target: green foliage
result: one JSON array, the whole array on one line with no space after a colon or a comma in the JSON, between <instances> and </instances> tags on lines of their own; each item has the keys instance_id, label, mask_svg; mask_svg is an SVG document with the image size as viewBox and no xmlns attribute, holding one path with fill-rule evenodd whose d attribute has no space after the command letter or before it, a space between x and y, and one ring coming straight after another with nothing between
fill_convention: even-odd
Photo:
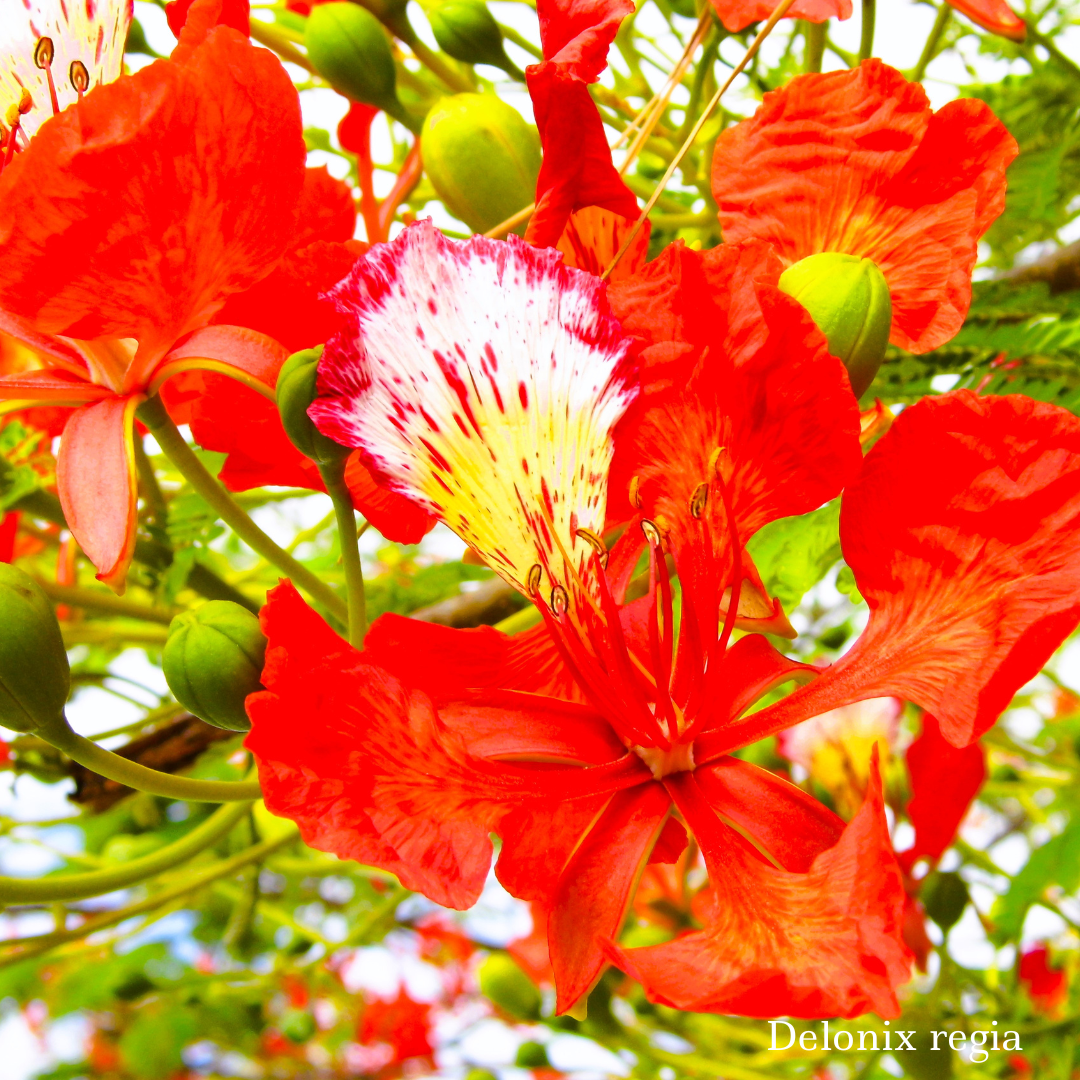
<instances>
[{"instance_id":1,"label":"green foliage","mask_svg":"<svg viewBox=\"0 0 1080 1080\"><path fill-rule=\"evenodd\" d=\"M762 528L750 541L747 546L769 594L779 599L789 613L813 585L817 584L841 557L839 534L840 499L836 499L808 515L779 519Z\"/></svg>"},{"instance_id":2,"label":"green foliage","mask_svg":"<svg viewBox=\"0 0 1080 1080\"><path fill-rule=\"evenodd\" d=\"M1002 942L1018 937L1022 928L1024 919L1031 905L1039 902L1047 889L1054 885L1069 894L1080 887L1080 822L1072 821L1061 833L1034 850L1025 865L1012 880L1008 892L998 900L992 913L995 940Z\"/></svg>"},{"instance_id":3,"label":"green foliage","mask_svg":"<svg viewBox=\"0 0 1080 1080\"><path fill-rule=\"evenodd\" d=\"M987 102L1017 140L1021 153L1009 169L1006 211L991 227L985 238L992 248L991 265L1008 268L1018 252L1033 242L1056 239L1057 232L1080 212L1074 198L1080 187L1080 81L1076 73L1054 59L1036 64L1029 75L1008 75L998 83L966 87L964 93Z\"/></svg>"}]
</instances>

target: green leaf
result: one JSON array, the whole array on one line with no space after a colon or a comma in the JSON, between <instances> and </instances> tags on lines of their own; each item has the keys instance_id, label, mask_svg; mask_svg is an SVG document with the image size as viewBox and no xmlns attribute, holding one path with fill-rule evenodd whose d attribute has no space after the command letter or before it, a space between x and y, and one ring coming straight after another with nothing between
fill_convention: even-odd
<instances>
[{"instance_id":1,"label":"green leaf","mask_svg":"<svg viewBox=\"0 0 1080 1080\"><path fill-rule=\"evenodd\" d=\"M183 1066L182 1054L187 1043L195 1039L200 1029L196 1017L186 1009L172 1008L161 1010L148 1010L140 1014L122 1036L119 1043L121 1057L127 1069L142 1080L165 1080Z\"/></svg>"},{"instance_id":2,"label":"green leaf","mask_svg":"<svg viewBox=\"0 0 1080 1080\"><path fill-rule=\"evenodd\" d=\"M1080 822L1073 821L1063 832L1035 850L1019 873L1013 878L1009 891L996 902L991 917L995 925L993 936L1000 944L1019 936L1029 907L1040 900L1045 889L1052 885L1059 886L1067 893L1075 891L1080 885Z\"/></svg>"},{"instance_id":3,"label":"green leaf","mask_svg":"<svg viewBox=\"0 0 1080 1080\"><path fill-rule=\"evenodd\" d=\"M764 527L749 542L748 549L770 595L779 598L786 611L792 611L811 587L820 581L841 556L838 527L840 500L836 499L819 509L805 515L777 520Z\"/></svg>"}]
</instances>

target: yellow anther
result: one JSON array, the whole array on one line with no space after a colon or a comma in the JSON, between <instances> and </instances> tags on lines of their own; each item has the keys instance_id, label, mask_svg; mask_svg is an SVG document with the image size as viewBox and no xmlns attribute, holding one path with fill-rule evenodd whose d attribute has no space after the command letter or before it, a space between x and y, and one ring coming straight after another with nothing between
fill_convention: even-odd
<instances>
[{"instance_id":1,"label":"yellow anther","mask_svg":"<svg viewBox=\"0 0 1080 1080\"><path fill-rule=\"evenodd\" d=\"M550 606L552 611L556 617L560 617L566 613L569 605L569 599L566 589L559 585L555 585L552 589L551 593Z\"/></svg>"},{"instance_id":2,"label":"yellow anther","mask_svg":"<svg viewBox=\"0 0 1080 1080\"><path fill-rule=\"evenodd\" d=\"M694 519L699 519L707 504L709 491L709 486L707 482L702 482L696 488L690 498L689 503L689 512Z\"/></svg>"},{"instance_id":3,"label":"yellow anther","mask_svg":"<svg viewBox=\"0 0 1080 1080\"><path fill-rule=\"evenodd\" d=\"M54 56L54 45L52 39L46 36L39 38L34 51L34 62L36 67L40 69L48 68L52 63Z\"/></svg>"},{"instance_id":4,"label":"yellow anther","mask_svg":"<svg viewBox=\"0 0 1080 1080\"><path fill-rule=\"evenodd\" d=\"M19 115L26 115L33 107L33 99L28 89L24 87L21 92L20 99L16 107Z\"/></svg>"},{"instance_id":5,"label":"yellow anther","mask_svg":"<svg viewBox=\"0 0 1080 1080\"><path fill-rule=\"evenodd\" d=\"M657 514L654 518L655 527L658 529L661 535L666 535L670 533L671 529L671 525L668 519L663 514Z\"/></svg>"},{"instance_id":6,"label":"yellow anther","mask_svg":"<svg viewBox=\"0 0 1080 1080\"><path fill-rule=\"evenodd\" d=\"M19 123L21 114L18 104L11 104L5 112L5 119L9 128L13 128Z\"/></svg>"},{"instance_id":7,"label":"yellow anther","mask_svg":"<svg viewBox=\"0 0 1080 1080\"><path fill-rule=\"evenodd\" d=\"M709 457L709 469L719 479L725 483L730 481L733 469L732 457L725 446L719 446Z\"/></svg>"},{"instance_id":8,"label":"yellow anther","mask_svg":"<svg viewBox=\"0 0 1080 1080\"><path fill-rule=\"evenodd\" d=\"M84 93L89 88L90 80L88 71L84 64L78 60L73 60L69 69L69 77L71 84L76 91L80 94Z\"/></svg>"},{"instance_id":9,"label":"yellow anther","mask_svg":"<svg viewBox=\"0 0 1080 1080\"><path fill-rule=\"evenodd\" d=\"M529 595L535 595L539 590L543 572L540 564L533 564L530 569L527 578L527 584Z\"/></svg>"},{"instance_id":10,"label":"yellow anther","mask_svg":"<svg viewBox=\"0 0 1080 1080\"><path fill-rule=\"evenodd\" d=\"M634 475L630 481L629 490L629 500L632 506L636 509L641 509L640 486L640 476Z\"/></svg>"},{"instance_id":11,"label":"yellow anther","mask_svg":"<svg viewBox=\"0 0 1080 1080\"><path fill-rule=\"evenodd\" d=\"M648 519L643 519L641 523L641 529L648 543L654 547L660 547L662 540L660 532L656 524Z\"/></svg>"},{"instance_id":12,"label":"yellow anther","mask_svg":"<svg viewBox=\"0 0 1080 1080\"><path fill-rule=\"evenodd\" d=\"M591 546L598 556L601 568L606 568L609 554L603 540L597 534L586 528L581 527L576 530L576 535L582 538Z\"/></svg>"}]
</instances>

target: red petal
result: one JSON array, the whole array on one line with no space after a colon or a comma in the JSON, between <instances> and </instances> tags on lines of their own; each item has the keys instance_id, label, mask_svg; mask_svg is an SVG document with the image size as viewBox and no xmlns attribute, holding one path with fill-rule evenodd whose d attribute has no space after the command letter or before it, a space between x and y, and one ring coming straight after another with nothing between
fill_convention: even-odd
<instances>
[{"instance_id":1,"label":"red petal","mask_svg":"<svg viewBox=\"0 0 1080 1080\"><path fill-rule=\"evenodd\" d=\"M556 246L572 212L593 205L634 220L638 215L637 201L614 168L603 123L586 85L597 80L607 64L607 53L623 18L635 10L629 0L540 0L537 6L545 61L527 68L527 80L544 155L537 186L536 207L525 235L529 242L542 247Z\"/></svg>"},{"instance_id":2,"label":"red petal","mask_svg":"<svg viewBox=\"0 0 1080 1080\"><path fill-rule=\"evenodd\" d=\"M1018 689L1037 673L1080 619L1080 420L1063 409L1020 396L994 397L959 391L910 406L868 455L861 477L846 493L841 516L841 545L871 612L869 625L852 650L813 683L728 730L728 748L853 701L892 695L911 700L935 714L945 738L955 747L967 746L992 725Z\"/></svg>"},{"instance_id":3,"label":"red petal","mask_svg":"<svg viewBox=\"0 0 1080 1080\"><path fill-rule=\"evenodd\" d=\"M440 717L449 729L459 734L474 756L502 760L519 760L585 764L603 764L624 756L626 749L602 716L589 706L508 690L478 691L466 699L440 707Z\"/></svg>"},{"instance_id":4,"label":"red petal","mask_svg":"<svg viewBox=\"0 0 1080 1080\"><path fill-rule=\"evenodd\" d=\"M600 277L621 249L635 221L595 205L572 213L556 246L564 253L564 262ZM646 219L631 245L610 276L609 282L620 281L640 272L646 263L651 223Z\"/></svg>"},{"instance_id":5,"label":"red petal","mask_svg":"<svg viewBox=\"0 0 1080 1080\"><path fill-rule=\"evenodd\" d=\"M1026 37L1026 23L1002 0L950 0L950 5L980 26L992 32L1015 41L1023 42Z\"/></svg>"},{"instance_id":6,"label":"red petal","mask_svg":"<svg viewBox=\"0 0 1080 1080\"><path fill-rule=\"evenodd\" d=\"M223 362L253 377L272 389L276 383L277 375L289 353L275 340L247 327L231 325L217 325L196 330L166 355L164 364L195 358L206 358Z\"/></svg>"},{"instance_id":7,"label":"red petal","mask_svg":"<svg viewBox=\"0 0 1080 1080\"><path fill-rule=\"evenodd\" d=\"M62 369L41 369L21 372L16 374L0 375L0 400L24 399L38 401L89 402L112 396L112 392L106 388L94 384Z\"/></svg>"},{"instance_id":8,"label":"red petal","mask_svg":"<svg viewBox=\"0 0 1080 1080\"><path fill-rule=\"evenodd\" d=\"M820 251L838 251L870 258L878 264L889 283L893 304L893 344L922 353L941 345L958 331L970 303L970 281L978 239L1004 207L1005 169L1017 153L1016 143L984 103L972 100L952 102L933 115L922 87L875 59L854 70L798 77L781 90L769 93L753 118L724 132L718 141L713 166L713 188L726 241L757 237L772 242L786 265Z\"/></svg>"},{"instance_id":9,"label":"red petal","mask_svg":"<svg viewBox=\"0 0 1080 1080\"><path fill-rule=\"evenodd\" d=\"M262 683L269 689L247 699L253 727L245 743L257 757L267 808L298 823L308 845L387 869L412 888L449 907L466 908L477 900L491 862L489 835L498 815L459 740L444 729L425 694L408 691L395 677L361 659L286 584L273 591L261 617L269 643Z\"/></svg>"},{"instance_id":10,"label":"red petal","mask_svg":"<svg viewBox=\"0 0 1080 1080\"><path fill-rule=\"evenodd\" d=\"M977 743L958 750L943 738L936 719L928 713L923 716L922 734L907 750L906 758L911 782L912 796L905 810L915 830L915 844L898 855L901 863L907 873L921 857L935 864L952 843L969 808L986 778L985 754Z\"/></svg>"},{"instance_id":11,"label":"red petal","mask_svg":"<svg viewBox=\"0 0 1080 1080\"><path fill-rule=\"evenodd\" d=\"M70 417L64 431L57 460L57 489L70 530L83 551L98 570L97 577L119 593L123 592L126 573L133 554L137 516L137 495L133 446L133 416L140 399L134 396L126 398L115 397L82 407Z\"/></svg>"},{"instance_id":12,"label":"red petal","mask_svg":"<svg viewBox=\"0 0 1080 1080\"><path fill-rule=\"evenodd\" d=\"M359 452L354 452L347 461L345 477L354 505L374 528L387 539L401 544L418 544L435 525L438 520L412 500L379 484L365 465Z\"/></svg>"},{"instance_id":13,"label":"red petal","mask_svg":"<svg viewBox=\"0 0 1080 1080\"><path fill-rule=\"evenodd\" d=\"M321 296L346 276L367 245L357 241L341 243L319 240L290 251L269 275L244 292L229 298L214 321L250 327L278 340L290 353L324 343L341 328L341 320L331 303Z\"/></svg>"},{"instance_id":14,"label":"red petal","mask_svg":"<svg viewBox=\"0 0 1080 1080\"><path fill-rule=\"evenodd\" d=\"M7 511L0 519L0 562L10 563L14 560L15 543L21 513L17 511Z\"/></svg>"},{"instance_id":15,"label":"red petal","mask_svg":"<svg viewBox=\"0 0 1080 1080\"><path fill-rule=\"evenodd\" d=\"M222 25L234 28L246 37L250 29L250 9L249 0L171 0L165 7L166 18L171 31L179 40L186 26L187 33L184 37L184 44L197 45L204 39L207 32L215 25Z\"/></svg>"},{"instance_id":16,"label":"red petal","mask_svg":"<svg viewBox=\"0 0 1080 1080\"><path fill-rule=\"evenodd\" d=\"M740 547L769 520L814 509L833 497L860 466L859 412L840 362L829 354L825 340L799 304L770 286L757 286L766 338L751 339L741 354L726 352L725 328L721 325L715 347L702 351L690 382L640 399L628 411L616 431L616 449L608 484L614 506L636 482L638 507L634 514L660 523L674 556L684 596L684 617L696 621L696 640L706 649L716 639L721 600L734 572L730 527L720 484L725 486L732 506ZM678 670L685 673L684 659L695 646L693 636L682 635ZM695 518L690 505L703 484L708 497ZM744 577L756 573L745 562ZM723 462L713 457L723 447Z\"/></svg>"},{"instance_id":17,"label":"red petal","mask_svg":"<svg viewBox=\"0 0 1080 1080\"><path fill-rule=\"evenodd\" d=\"M752 854L734 832L718 820L695 785L692 773L675 774L666 781L703 850L713 893L712 918L705 929L654 947L625 950L611 947L613 958L643 985L650 1000L682 1009L765 1017L784 1015L806 1018L853 1017L871 1010L888 1019L900 1015L894 989L908 978L909 958L900 938L905 895L892 851L876 772L863 806L834 847L819 854L805 875L774 868Z\"/></svg>"},{"instance_id":18,"label":"red petal","mask_svg":"<svg viewBox=\"0 0 1080 1080\"><path fill-rule=\"evenodd\" d=\"M316 242L343 243L353 240L356 227L357 213L351 187L343 181L332 177L325 166L306 169L299 203L297 226L292 239L292 249L298 250ZM359 245L361 254L368 245Z\"/></svg>"},{"instance_id":19,"label":"red petal","mask_svg":"<svg viewBox=\"0 0 1080 1080\"><path fill-rule=\"evenodd\" d=\"M671 800L660 784L650 783L616 795L570 859L561 876L548 923L549 950L558 994L556 1012L564 1013L592 989L607 963L600 940L618 935L638 881L671 809Z\"/></svg>"},{"instance_id":20,"label":"red petal","mask_svg":"<svg viewBox=\"0 0 1080 1080\"><path fill-rule=\"evenodd\" d=\"M303 174L304 149L296 90L275 56L252 47L229 28L217 28L181 63L161 61L98 88L48 123L0 177L0 242L6 254L0 269L0 305L31 321L37 330L86 339L107 336L138 338L141 347L130 377L133 386L142 385L156 362L180 336L206 323L228 294L245 289L264 276L281 255L292 233Z\"/></svg>"},{"instance_id":21,"label":"red petal","mask_svg":"<svg viewBox=\"0 0 1080 1080\"><path fill-rule=\"evenodd\" d=\"M784 869L798 873L807 873L818 855L838 842L844 830L844 821L816 799L781 777L744 761L728 756L710 765L697 768L694 775L705 799L723 818L760 843Z\"/></svg>"},{"instance_id":22,"label":"red petal","mask_svg":"<svg viewBox=\"0 0 1080 1080\"><path fill-rule=\"evenodd\" d=\"M741 31L753 23L766 20L778 5L778 0L711 0L714 9L727 30L733 32ZM813 22L823 22L833 16L843 20L852 15L852 0L797 0L784 15L789 18L803 18Z\"/></svg>"}]
</instances>

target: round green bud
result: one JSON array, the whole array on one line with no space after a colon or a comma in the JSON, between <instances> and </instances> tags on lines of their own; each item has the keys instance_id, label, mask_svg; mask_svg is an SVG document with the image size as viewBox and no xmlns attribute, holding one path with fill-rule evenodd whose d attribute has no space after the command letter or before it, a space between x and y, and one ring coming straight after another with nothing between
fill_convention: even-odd
<instances>
[{"instance_id":1,"label":"round green bud","mask_svg":"<svg viewBox=\"0 0 1080 1080\"><path fill-rule=\"evenodd\" d=\"M309 59L316 71L338 92L352 100L379 108L396 117L403 111L396 92L396 72L389 41L386 32L376 16L358 4L347 2L334 2L315 6L308 17L305 38Z\"/></svg>"},{"instance_id":2,"label":"round green bud","mask_svg":"<svg viewBox=\"0 0 1080 1080\"><path fill-rule=\"evenodd\" d=\"M786 270L779 279L779 288L799 302L809 313L828 340L830 352L846 365L855 397L860 397L870 385L882 363L891 328L892 308L888 286L880 269L871 260L841 253L825 252L804 258Z\"/></svg>"},{"instance_id":3,"label":"round green bud","mask_svg":"<svg viewBox=\"0 0 1080 1080\"><path fill-rule=\"evenodd\" d=\"M467 64L486 64L500 68L520 77L519 71L506 54L501 29L486 5L480 0L447 0L428 9L427 16L437 43L446 54Z\"/></svg>"},{"instance_id":4,"label":"round green bud","mask_svg":"<svg viewBox=\"0 0 1080 1080\"><path fill-rule=\"evenodd\" d=\"M518 1049L515 1060L515 1065L520 1068L533 1069L543 1069L552 1067L544 1045L534 1040L529 1040L521 1044Z\"/></svg>"},{"instance_id":5,"label":"round green bud","mask_svg":"<svg viewBox=\"0 0 1080 1080\"><path fill-rule=\"evenodd\" d=\"M247 731L250 727L244 703L248 695L263 688L260 681L267 642L256 616L238 604L228 601L216 600L173 618L164 650L162 666L168 686L178 701L195 716L216 727L234 731Z\"/></svg>"},{"instance_id":6,"label":"round green bud","mask_svg":"<svg viewBox=\"0 0 1080 1080\"><path fill-rule=\"evenodd\" d=\"M481 992L498 1007L511 1016L522 1021L534 1021L539 1019L542 1002L542 996L539 990L511 957L504 953L494 953L483 962L478 973Z\"/></svg>"},{"instance_id":7,"label":"round green bud","mask_svg":"<svg viewBox=\"0 0 1080 1080\"><path fill-rule=\"evenodd\" d=\"M493 94L462 94L444 98L427 115L421 137L423 163L429 179L446 207L475 232L485 232L533 202L541 160L538 132L511 107Z\"/></svg>"},{"instance_id":8,"label":"round green bud","mask_svg":"<svg viewBox=\"0 0 1080 1080\"><path fill-rule=\"evenodd\" d=\"M276 398L283 426L293 444L307 457L318 463L326 463L337 461L351 453L351 449L343 446L319 432L306 412L316 396L317 369L323 346L292 354L281 368L276 385Z\"/></svg>"},{"instance_id":9,"label":"round green bud","mask_svg":"<svg viewBox=\"0 0 1080 1080\"><path fill-rule=\"evenodd\" d=\"M968 886L957 872L935 872L929 874L920 891L920 897L927 915L946 933L959 921L969 900Z\"/></svg>"},{"instance_id":10,"label":"round green bud","mask_svg":"<svg viewBox=\"0 0 1080 1080\"><path fill-rule=\"evenodd\" d=\"M24 572L7 563L0 563L0 725L20 733L28 733L61 721L70 688L70 668L59 625L49 600L38 584Z\"/></svg>"}]
</instances>

